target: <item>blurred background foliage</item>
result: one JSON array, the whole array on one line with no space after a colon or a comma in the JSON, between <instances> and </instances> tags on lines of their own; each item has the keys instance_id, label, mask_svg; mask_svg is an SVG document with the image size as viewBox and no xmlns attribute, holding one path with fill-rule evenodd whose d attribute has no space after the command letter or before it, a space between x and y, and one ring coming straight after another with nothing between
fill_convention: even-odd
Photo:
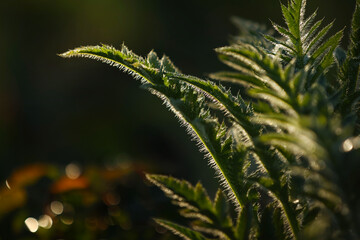
<instances>
[{"instance_id":1,"label":"blurred background foliage","mask_svg":"<svg viewBox=\"0 0 360 240\"><path fill-rule=\"evenodd\" d=\"M143 172L166 173L195 182L200 179L212 196L216 189L216 181L201 154L174 117L161 104L160 100L138 88L139 84L125 74L106 65L83 59L64 60L55 55L74 47L104 43L118 47L124 42L137 53L144 55L152 49L161 54L166 53L183 72L202 77L209 73L224 69L212 49L227 44L230 35L234 35L238 32L229 20L231 16L237 16L270 25L269 19L282 24L278 0L189 0L179 1L157 0L81 0L75 1L61 0L3 0L0 4L0 155L1 162L0 175L0 239L121 239L158 239L162 238L170 239L169 235L158 235L165 230L154 227L150 216L163 217L171 212L161 193L145 184L143 180ZM319 7L319 16L325 16L326 23L336 18L334 31L348 26L355 0L312 0L307 4L310 11ZM33 234L24 222L30 217L27 223L45 223L51 219L52 223L50 230L40 226ZM75 166L80 172L76 178L69 177L66 172L68 166ZM50 208L53 201L63 206L63 213L56 215ZM112 206L106 196L112 196L116 204ZM110 180L106 174L113 174Z\"/></svg>"}]
</instances>

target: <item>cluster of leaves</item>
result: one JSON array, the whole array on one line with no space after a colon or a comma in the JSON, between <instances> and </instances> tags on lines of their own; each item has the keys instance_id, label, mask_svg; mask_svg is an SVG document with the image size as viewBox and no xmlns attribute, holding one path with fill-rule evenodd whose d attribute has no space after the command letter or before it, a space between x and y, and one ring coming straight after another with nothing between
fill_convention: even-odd
<instances>
[{"instance_id":1,"label":"cluster of leaves","mask_svg":"<svg viewBox=\"0 0 360 240\"><path fill-rule=\"evenodd\" d=\"M243 86L247 93L243 96L235 95L221 84L182 74L165 55L160 60L154 51L150 52L146 58L136 55L123 45L120 51L107 45L82 47L63 53L62 57L86 57L99 60L129 72L141 80L144 88L161 98L187 128L189 132L199 143L209 159L210 165L216 169L223 190L236 211L236 220L230 216L225 198L219 189L213 202L199 183L195 187L187 182L160 175L148 175L148 179L163 190L179 206L184 217L193 219L189 228L164 220L155 220L160 224L186 239L357 239L360 235L359 193L357 189L360 152L360 126L358 101L360 97L359 83L360 31L360 1L357 0L351 28L350 43L346 51L338 47L344 31L325 38L333 24L320 28L323 20L315 21L316 12L305 18L305 0L290 0L287 5L281 5L286 27L273 23L274 28L280 37L260 26L240 19L235 20L244 34L233 39L232 45L216 49L220 60L235 70L211 74L211 78ZM332 67L337 71L334 77L328 73Z\"/></svg>"}]
</instances>

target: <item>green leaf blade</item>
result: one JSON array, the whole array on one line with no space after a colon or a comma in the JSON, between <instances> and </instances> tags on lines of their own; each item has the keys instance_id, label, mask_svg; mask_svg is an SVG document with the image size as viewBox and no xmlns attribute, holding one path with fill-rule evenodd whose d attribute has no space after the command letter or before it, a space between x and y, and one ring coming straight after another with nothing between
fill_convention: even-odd
<instances>
[{"instance_id":1,"label":"green leaf blade","mask_svg":"<svg viewBox=\"0 0 360 240\"><path fill-rule=\"evenodd\" d=\"M171 231L176 235L177 235L183 239L186 240L208 240L210 239L206 238L200 233L189 228L176 224L172 222L160 219L155 219L156 222L160 225Z\"/></svg>"}]
</instances>

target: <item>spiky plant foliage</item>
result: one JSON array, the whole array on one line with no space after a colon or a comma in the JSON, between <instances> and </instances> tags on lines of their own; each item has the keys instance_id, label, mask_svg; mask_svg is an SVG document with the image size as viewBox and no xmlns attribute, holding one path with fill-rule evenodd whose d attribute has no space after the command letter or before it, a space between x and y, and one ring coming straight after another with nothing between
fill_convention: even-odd
<instances>
[{"instance_id":1,"label":"spiky plant foliage","mask_svg":"<svg viewBox=\"0 0 360 240\"><path fill-rule=\"evenodd\" d=\"M163 220L155 220L184 239L358 239L360 226L359 175L360 160L359 111L360 4L357 0L351 28L350 43L346 50L338 47L344 31L339 31L330 37L326 37L333 23L321 27L323 20L316 21L316 12L306 17L305 12L306 0L290 0L287 5L281 5L286 27L273 23L277 35L254 23L239 19L234 19L244 35L233 38L232 45L216 49L220 60L235 70L212 74L210 78L242 85L247 90L244 96L235 95L221 84L182 74L165 55L160 59L152 50L145 59L137 55L123 45L120 51L107 45L82 47L63 53L62 57L87 57L102 61L126 71L141 80L144 88L161 98L187 128L188 132L196 138L220 178L220 185L236 210L237 218L232 219L227 201L220 189L212 202L201 184L194 186L187 182L160 175L147 175L148 179L163 190L180 207L182 216L191 219L191 224L187 227ZM337 76L329 75L329 68L337 69Z\"/></svg>"}]
</instances>

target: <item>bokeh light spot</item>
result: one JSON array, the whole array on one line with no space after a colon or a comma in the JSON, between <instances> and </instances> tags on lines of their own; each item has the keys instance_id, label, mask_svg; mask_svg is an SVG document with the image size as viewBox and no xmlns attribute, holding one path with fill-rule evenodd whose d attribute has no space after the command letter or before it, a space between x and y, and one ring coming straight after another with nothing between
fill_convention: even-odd
<instances>
[{"instance_id":1,"label":"bokeh light spot","mask_svg":"<svg viewBox=\"0 0 360 240\"><path fill-rule=\"evenodd\" d=\"M51 217L47 215L43 215L39 218L38 222L39 226L46 229L50 229L52 226L53 222Z\"/></svg>"},{"instance_id":2,"label":"bokeh light spot","mask_svg":"<svg viewBox=\"0 0 360 240\"><path fill-rule=\"evenodd\" d=\"M71 179L77 179L81 174L81 170L79 166L73 163L69 164L68 164L65 169L66 176Z\"/></svg>"},{"instance_id":3,"label":"bokeh light spot","mask_svg":"<svg viewBox=\"0 0 360 240\"><path fill-rule=\"evenodd\" d=\"M71 225L74 221L75 220L71 217L62 217L60 218L62 223L66 225Z\"/></svg>"},{"instance_id":4,"label":"bokeh light spot","mask_svg":"<svg viewBox=\"0 0 360 240\"><path fill-rule=\"evenodd\" d=\"M62 214L62 213L64 209L63 204L61 202L57 201L52 201L54 202L51 202L50 207L51 211L55 214L58 215Z\"/></svg>"},{"instance_id":5,"label":"bokeh light spot","mask_svg":"<svg viewBox=\"0 0 360 240\"><path fill-rule=\"evenodd\" d=\"M7 179L5 182L7 188L11 190L11 188Z\"/></svg>"},{"instance_id":6,"label":"bokeh light spot","mask_svg":"<svg viewBox=\"0 0 360 240\"><path fill-rule=\"evenodd\" d=\"M352 150L354 146L353 145L352 141L350 139L346 139L343 143L342 145L342 149L344 152L348 152Z\"/></svg>"},{"instance_id":7,"label":"bokeh light spot","mask_svg":"<svg viewBox=\"0 0 360 240\"><path fill-rule=\"evenodd\" d=\"M34 218L30 217L25 220L25 224L29 230L30 232L35 233L38 229L39 225L37 220Z\"/></svg>"}]
</instances>

